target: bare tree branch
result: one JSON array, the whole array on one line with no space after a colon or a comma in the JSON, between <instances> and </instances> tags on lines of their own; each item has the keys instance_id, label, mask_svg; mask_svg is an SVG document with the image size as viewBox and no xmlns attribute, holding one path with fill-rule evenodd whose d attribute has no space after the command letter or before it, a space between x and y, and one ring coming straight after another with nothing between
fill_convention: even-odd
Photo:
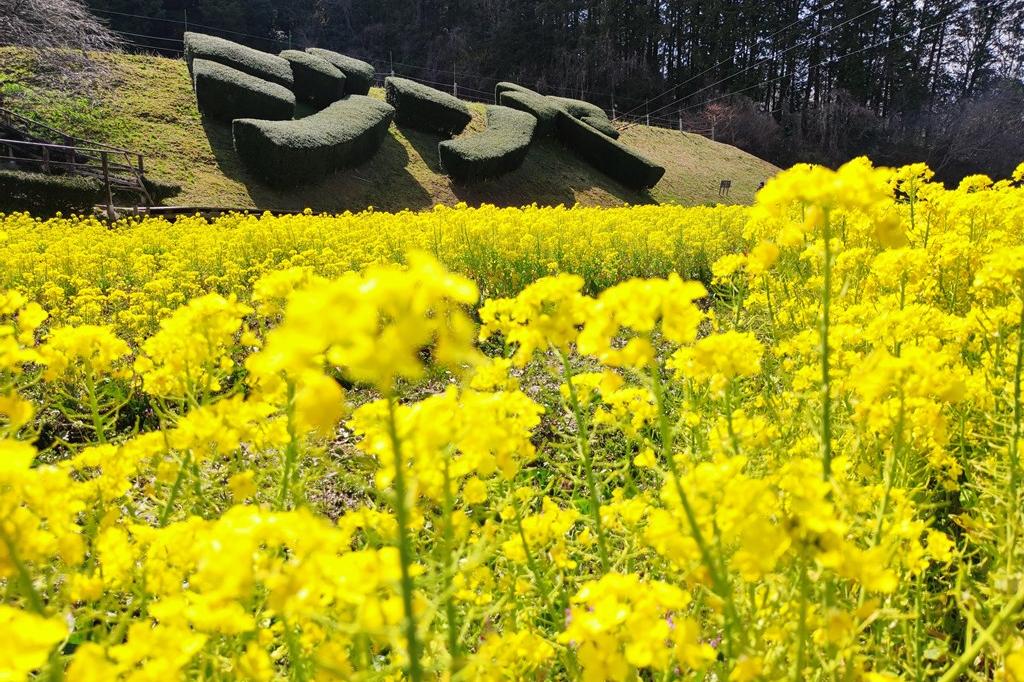
<instances>
[{"instance_id":1,"label":"bare tree branch","mask_svg":"<svg viewBox=\"0 0 1024 682\"><path fill-rule=\"evenodd\" d=\"M0 46L14 46L28 49L36 53L36 68L34 82L48 85L69 93L86 92L107 75L107 68L102 63L90 57L90 53L117 51L123 42L104 23L90 13L83 0L0 0Z\"/></svg>"},{"instance_id":2,"label":"bare tree branch","mask_svg":"<svg viewBox=\"0 0 1024 682\"><path fill-rule=\"evenodd\" d=\"M36 49L49 49L58 48L82 51L112 51L120 45L120 39L99 20L90 13L84 3L79 0L0 0L0 46L18 46Z\"/></svg>"}]
</instances>

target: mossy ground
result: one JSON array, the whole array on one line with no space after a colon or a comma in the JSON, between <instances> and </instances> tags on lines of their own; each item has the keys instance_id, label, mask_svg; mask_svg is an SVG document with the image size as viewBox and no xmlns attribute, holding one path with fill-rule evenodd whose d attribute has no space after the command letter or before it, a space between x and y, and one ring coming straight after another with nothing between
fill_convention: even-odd
<instances>
[{"instance_id":1,"label":"mossy ground","mask_svg":"<svg viewBox=\"0 0 1024 682\"><path fill-rule=\"evenodd\" d=\"M25 111L68 132L145 153L149 174L181 183L184 191L168 203L186 206L289 209L312 208L319 211L361 210L371 205L382 210L421 209L437 204L556 205L613 205L644 203L750 203L759 183L779 169L740 150L699 136L665 129L634 126L623 132L622 141L667 167L666 175L650 193L635 193L590 167L553 139L537 142L520 170L497 179L466 185L455 184L439 170L436 136L394 126L377 156L366 164L296 190L281 192L262 185L244 168L233 150L229 125L204 120L198 112L184 61L142 55L99 55L110 71L110 85L83 97L37 88L30 91L8 84L7 106ZM33 57L22 51L4 47L0 51L0 79L32 83ZM473 104L474 121L467 132L483 128L484 106ZM725 200L717 194L722 179L732 180L731 196ZM383 90L374 89L370 95L383 98Z\"/></svg>"}]
</instances>

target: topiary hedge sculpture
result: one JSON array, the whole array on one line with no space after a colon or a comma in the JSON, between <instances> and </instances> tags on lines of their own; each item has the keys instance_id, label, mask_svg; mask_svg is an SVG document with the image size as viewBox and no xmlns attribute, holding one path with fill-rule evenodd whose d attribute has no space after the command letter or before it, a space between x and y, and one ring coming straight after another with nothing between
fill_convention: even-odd
<instances>
[{"instance_id":1,"label":"topiary hedge sculpture","mask_svg":"<svg viewBox=\"0 0 1024 682\"><path fill-rule=\"evenodd\" d=\"M620 133L606 116L584 116L579 119L594 128L603 134L613 139L619 139Z\"/></svg>"},{"instance_id":2,"label":"topiary hedge sculpture","mask_svg":"<svg viewBox=\"0 0 1024 682\"><path fill-rule=\"evenodd\" d=\"M564 110L559 112L557 121L559 136L565 144L595 167L628 187L639 190L653 188L665 173L665 169L618 142L607 137L589 125L572 116Z\"/></svg>"},{"instance_id":3,"label":"topiary hedge sculpture","mask_svg":"<svg viewBox=\"0 0 1024 682\"><path fill-rule=\"evenodd\" d=\"M598 106L586 101L568 98L542 95L530 89L511 82L499 82L495 88L496 97L500 104L533 114L538 120L538 134L542 136L555 133L557 129L557 115L559 111L564 111L575 118L583 120L607 136L617 140L619 133L609 119L605 111Z\"/></svg>"},{"instance_id":4,"label":"topiary hedge sculpture","mask_svg":"<svg viewBox=\"0 0 1024 682\"><path fill-rule=\"evenodd\" d=\"M442 141L439 145L439 154L442 169L456 181L464 182L471 179L493 178L518 169L526 157L536 129L537 119L529 113L501 106L487 106L487 129L481 133L454 140Z\"/></svg>"},{"instance_id":5,"label":"topiary hedge sculpture","mask_svg":"<svg viewBox=\"0 0 1024 682\"><path fill-rule=\"evenodd\" d=\"M451 135L461 131L471 122L471 114L466 104L452 95L407 79L392 76L385 79L386 99L395 109L395 123L423 131Z\"/></svg>"},{"instance_id":6,"label":"topiary hedge sculpture","mask_svg":"<svg viewBox=\"0 0 1024 682\"><path fill-rule=\"evenodd\" d=\"M316 114L299 120L279 122L249 119L235 120L233 124L234 147L244 163L259 176L273 186L286 187L319 180L329 173L357 165L373 157L386 136L395 111L389 104L364 96L352 95L329 106Z\"/></svg>"},{"instance_id":7,"label":"topiary hedge sculpture","mask_svg":"<svg viewBox=\"0 0 1024 682\"><path fill-rule=\"evenodd\" d=\"M601 107L586 101L576 99L554 96L548 96L548 99L559 106L572 116L581 119L587 117L608 118L606 113Z\"/></svg>"},{"instance_id":8,"label":"topiary hedge sculpture","mask_svg":"<svg viewBox=\"0 0 1024 682\"><path fill-rule=\"evenodd\" d=\"M542 137L552 134L556 131L557 117L559 109L544 96L529 90L505 90L500 93L499 100L501 105L532 114L537 120L536 134Z\"/></svg>"},{"instance_id":9,"label":"topiary hedge sculpture","mask_svg":"<svg viewBox=\"0 0 1024 682\"><path fill-rule=\"evenodd\" d=\"M293 91L296 97L318 108L322 108L342 98L345 93L346 76L330 63L319 57L305 52L294 50L285 50L279 55L290 63L294 79Z\"/></svg>"},{"instance_id":10,"label":"topiary hedge sculpture","mask_svg":"<svg viewBox=\"0 0 1024 682\"><path fill-rule=\"evenodd\" d=\"M375 70L369 63L328 50L317 48L308 48L306 52L327 61L344 74L346 78L345 85L346 94L367 95L375 80Z\"/></svg>"},{"instance_id":11,"label":"topiary hedge sculpture","mask_svg":"<svg viewBox=\"0 0 1024 682\"><path fill-rule=\"evenodd\" d=\"M0 212L26 211L38 216L50 216L60 211L65 215L90 212L95 204L102 200L102 185L98 179L75 176L64 176L9 170L0 170Z\"/></svg>"},{"instance_id":12,"label":"topiary hedge sculpture","mask_svg":"<svg viewBox=\"0 0 1024 682\"><path fill-rule=\"evenodd\" d=\"M524 86L511 82L498 82L495 87L495 96L496 102L500 102L501 93L512 91L517 92L525 92L537 95L538 93Z\"/></svg>"},{"instance_id":13,"label":"topiary hedge sculpture","mask_svg":"<svg viewBox=\"0 0 1024 682\"><path fill-rule=\"evenodd\" d=\"M201 113L210 117L229 121L239 118L256 118L272 120L285 120L294 117L295 98L292 92L281 85L260 79L223 64L202 59L195 59L192 67L198 107Z\"/></svg>"},{"instance_id":14,"label":"topiary hedge sculpture","mask_svg":"<svg viewBox=\"0 0 1024 682\"><path fill-rule=\"evenodd\" d=\"M603 109L595 104L581 100L561 97L549 96L548 99L570 115L590 125L603 134L614 139L618 139L620 133L614 126Z\"/></svg>"},{"instance_id":15,"label":"topiary hedge sculpture","mask_svg":"<svg viewBox=\"0 0 1024 682\"><path fill-rule=\"evenodd\" d=\"M184 55L190 71L194 71L194 60L201 59L226 65L250 75L288 88L292 87L294 81L291 67L285 59L220 38L200 33L186 32L184 36Z\"/></svg>"}]
</instances>

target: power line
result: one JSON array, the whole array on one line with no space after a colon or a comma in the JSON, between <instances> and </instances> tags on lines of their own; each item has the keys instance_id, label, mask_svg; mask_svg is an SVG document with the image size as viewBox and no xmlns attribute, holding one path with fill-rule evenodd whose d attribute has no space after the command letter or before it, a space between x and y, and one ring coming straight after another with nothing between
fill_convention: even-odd
<instances>
[{"instance_id":1,"label":"power line","mask_svg":"<svg viewBox=\"0 0 1024 682\"><path fill-rule=\"evenodd\" d=\"M647 99L643 106L649 106L651 102L655 101L680 87L689 83L703 75L731 61L731 58L727 58L719 62L675 85L652 98ZM803 21L813 18L829 7L827 5L816 10L806 17L800 17L795 21L765 37L764 40L769 40L779 34ZM635 107L623 114L630 114L644 107ZM832 0L833 7L840 0Z\"/></svg>"},{"instance_id":2,"label":"power line","mask_svg":"<svg viewBox=\"0 0 1024 682\"><path fill-rule=\"evenodd\" d=\"M128 45L154 51L163 51L172 52L176 54L183 54L183 50L176 48L150 45L128 41L122 41L122 43Z\"/></svg>"},{"instance_id":3,"label":"power line","mask_svg":"<svg viewBox=\"0 0 1024 682\"><path fill-rule=\"evenodd\" d=\"M123 35L136 37L177 43L182 44L183 40L179 38L171 38L135 33L125 31L115 30L113 32Z\"/></svg>"},{"instance_id":4,"label":"power line","mask_svg":"<svg viewBox=\"0 0 1024 682\"><path fill-rule=\"evenodd\" d=\"M235 31L218 27L180 20L151 16L120 12L109 10L95 9L96 12L113 15L143 19L206 29L228 34L252 38L260 40L282 44L289 44L289 42L264 36Z\"/></svg>"},{"instance_id":5,"label":"power line","mask_svg":"<svg viewBox=\"0 0 1024 682\"><path fill-rule=\"evenodd\" d=\"M924 31L944 23L950 18L948 16L933 23L913 29L897 36L851 51L839 56L827 59L807 67L808 72L813 69L843 60L849 57L886 44L911 34L917 31ZM680 113L704 106L718 100L733 96L764 85L792 76L792 74L782 74L782 75L763 81L739 90L730 92L691 106L679 109Z\"/></svg>"},{"instance_id":6,"label":"power line","mask_svg":"<svg viewBox=\"0 0 1024 682\"><path fill-rule=\"evenodd\" d=\"M770 60L777 59L788 52L799 47L806 47L819 38L849 23L881 8L881 4L877 6L869 9L864 12L833 26L822 32L810 38L805 43L798 43L776 54L766 57L743 69L693 92L675 101L657 109L651 113L656 113L672 107L678 102L698 94L719 85L760 65Z\"/></svg>"},{"instance_id":7,"label":"power line","mask_svg":"<svg viewBox=\"0 0 1024 682\"><path fill-rule=\"evenodd\" d=\"M445 71L448 73L453 73L460 76L491 82L496 84L507 80L489 76L459 71ZM634 98L624 97L620 97L612 93L605 93L593 91L582 88L581 91L587 94L611 98L613 101L617 99L623 99L627 101L638 102L642 100ZM383 60L374 60L386 64L393 63L393 64L412 68L430 72L443 71L440 68L423 66L400 62L390 62ZM550 89L563 93L561 94L575 95L578 90L561 86L555 86Z\"/></svg>"}]
</instances>

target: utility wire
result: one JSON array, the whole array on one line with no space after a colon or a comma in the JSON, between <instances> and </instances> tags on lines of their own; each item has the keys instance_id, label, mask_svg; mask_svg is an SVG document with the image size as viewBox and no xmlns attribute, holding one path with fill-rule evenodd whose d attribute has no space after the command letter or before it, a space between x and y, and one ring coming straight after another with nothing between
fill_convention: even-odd
<instances>
[{"instance_id":1,"label":"utility wire","mask_svg":"<svg viewBox=\"0 0 1024 682\"><path fill-rule=\"evenodd\" d=\"M289 44L289 42L264 36L235 31L218 27L180 20L151 16L120 12L109 10L95 9L96 12L113 15L157 21L200 28L238 36L248 37L260 40L282 44Z\"/></svg>"},{"instance_id":2,"label":"utility wire","mask_svg":"<svg viewBox=\"0 0 1024 682\"><path fill-rule=\"evenodd\" d=\"M897 36L854 50L841 55L821 61L806 68L808 72L819 67L831 64L902 38L915 32L928 30L946 22L950 17L946 17L933 23L913 29ZM790 74L782 74L782 75L757 83L739 90L726 93L700 103L679 109L680 113L704 106L718 100L733 96L764 85L793 76Z\"/></svg>"},{"instance_id":3,"label":"utility wire","mask_svg":"<svg viewBox=\"0 0 1024 682\"><path fill-rule=\"evenodd\" d=\"M689 83L703 75L731 61L731 57L723 60L713 65L677 84L652 98L647 99L642 106L639 106L627 111L622 115L631 114L659 99L664 96ZM840 0L832 0L831 6L827 5L816 10L806 17L798 17L795 21L772 33L765 37L764 40L768 40L802 22L812 18L834 5Z\"/></svg>"},{"instance_id":4,"label":"utility wire","mask_svg":"<svg viewBox=\"0 0 1024 682\"><path fill-rule=\"evenodd\" d=\"M881 4L827 29L801 43L797 43L776 54L766 57L743 69L699 89L673 102L656 109L652 113L656 113L672 107L678 102L691 97L719 85L764 63L776 59L798 47L808 47L817 39L845 25L881 8Z\"/></svg>"},{"instance_id":5,"label":"utility wire","mask_svg":"<svg viewBox=\"0 0 1024 682\"><path fill-rule=\"evenodd\" d=\"M122 44L129 45L153 51L163 51L172 52L178 54L183 54L182 50L177 48L157 46L133 42L131 41L122 41Z\"/></svg>"},{"instance_id":6,"label":"utility wire","mask_svg":"<svg viewBox=\"0 0 1024 682\"><path fill-rule=\"evenodd\" d=\"M180 44L183 44L183 40L179 38L171 38L135 33L117 30L115 28L114 32L123 35L162 41L173 42Z\"/></svg>"},{"instance_id":7,"label":"utility wire","mask_svg":"<svg viewBox=\"0 0 1024 682\"><path fill-rule=\"evenodd\" d=\"M649 113L656 113L672 107L678 102L710 89L769 61L774 60L795 49L809 46L819 38L849 23L881 8L880 4L827 29L801 42L795 44L779 52L763 58L757 62L682 97Z\"/></svg>"}]
</instances>

